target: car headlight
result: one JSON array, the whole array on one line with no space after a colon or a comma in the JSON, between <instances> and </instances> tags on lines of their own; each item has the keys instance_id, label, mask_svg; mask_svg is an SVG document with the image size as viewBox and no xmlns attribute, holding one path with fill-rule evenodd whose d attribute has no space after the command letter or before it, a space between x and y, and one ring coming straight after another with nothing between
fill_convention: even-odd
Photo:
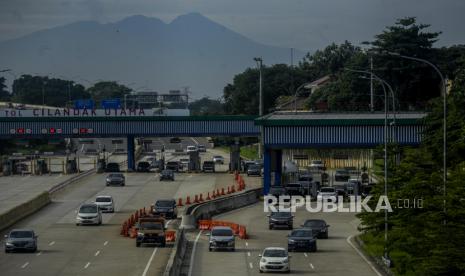
<instances>
[{"instance_id":1,"label":"car headlight","mask_svg":"<svg viewBox=\"0 0 465 276\"><path fill-rule=\"evenodd\" d=\"M289 261L288 259L285 259L281 262L286 263L290 262Z\"/></svg>"},{"instance_id":2,"label":"car headlight","mask_svg":"<svg viewBox=\"0 0 465 276\"><path fill-rule=\"evenodd\" d=\"M137 233L137 234L139 237L144 236L144 233L140 232Z\"/></svg>"},{"instance_id":3,"label":"car headlight","mask_svg":"<svg viewBox=\"0 0 465 276\"><path fill-rule=\"evenodd\" d=\"M289 238L288 243L292 244L295 243L295 240L290 239Z\"/></svg>"},{"instance_id":4,"label":"car headlight","mask_svg":"<svg viewBox=\"0 0 465 276\"><path fill-rule=\"evenodd\" d=\"M235 241L233 240L231 241L230 242L229 240L228 245L234 245Z\"/></svg>"},{"instance_id":5,"label":"car headlight","mask_svg":"<svg viewBox=\"0 0 465 276\"><path fill-rule=\"evenodd\" d=\"M265 258L261 258L260 262L263 263L267 263L267 260Z\"/></svg>"},{"instance_id":6,"label":"car headlight","mask_svg":"<svg viewBox=\"0 0 465 276\"><path fill-rule=\"evenodd\" d=\"M215 244L217 242L214 240L210 240L210 244Z\"/></svg>"},{"instance_id":7,"label":"car headlight","mask_svg":"<svg viewBox=\"0 0 465 276\"><path fill-rule=\"evenodd\" d=\"M105 180L108 182L112 181L108 178Z\"/></svg>"},{"instance_id":8,"label":"car headlight","mask_svg":"<svg viewBox=\"0 0 465 276\"><path fill-rule=\"evenodd\" d=\"M6 245L8 246L12 246L14 245L10 242L6 242Z\"/></svg>"}]
</instances>

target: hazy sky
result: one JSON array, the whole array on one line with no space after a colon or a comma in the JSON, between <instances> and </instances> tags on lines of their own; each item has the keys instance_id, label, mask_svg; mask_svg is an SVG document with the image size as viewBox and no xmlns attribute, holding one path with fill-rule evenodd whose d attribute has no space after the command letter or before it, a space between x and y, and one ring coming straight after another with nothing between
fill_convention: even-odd
<instances>
[{"instance_id":1,"label":"hazy sky","mask_svg":"<svg viewBox=\"0 0 465 276\"><path fill-rule=\"evenodd\" d=\"M431 31L443 31L438 45L465 44L465 0L0 0L0 41L16 38L35 31L83 20L95 20L103 23L117 21L128 16L138 14L159 18L167 22L179 15L191 12L198 12L211 19L258 42L275 46L292 47L304 50L321 48L333 42L348 40L356 44L368 40L372 40L374 35L381 32L385 26L393 24L397 18L408 16L416 16L419 22L431 24Z\"/></svg>"}]
</instances>

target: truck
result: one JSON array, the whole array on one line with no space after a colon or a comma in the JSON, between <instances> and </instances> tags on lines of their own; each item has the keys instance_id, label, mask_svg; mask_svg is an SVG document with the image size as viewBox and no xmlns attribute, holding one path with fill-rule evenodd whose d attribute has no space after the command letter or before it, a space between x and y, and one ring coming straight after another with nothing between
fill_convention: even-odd
<instances>
[{"instance_id":1,"label":"truck","mask_svg":"<svg viewBox=\"0 0 465 276\"><path fill-rule=\"evenodd\" d=\"M165 219L161 217L145 217L139 219L138 231L136 239L136 247L140 247L143 244L156 244L162 247L166 247L165 223Z\"/></svg>"}]
</instances>

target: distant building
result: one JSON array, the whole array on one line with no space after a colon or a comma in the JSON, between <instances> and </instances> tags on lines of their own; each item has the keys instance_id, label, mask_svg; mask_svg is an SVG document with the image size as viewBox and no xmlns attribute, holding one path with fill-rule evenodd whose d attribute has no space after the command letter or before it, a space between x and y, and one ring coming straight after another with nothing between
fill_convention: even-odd
<instances>
[{"instance_id":1,"label":"distant building","mask_svg":"<svg viewBox=\"0 0 465 276\"><path fill-rule=\"evenodd\" d=\"M183 93L179 90L170 90L168 94L161 94L155 91L137 91L125 96L124 103L125 108L134 108L153 109L154 114L176 116L189 115L190 113L188 107L189 102L187 93Z\"/></svg>"},{"instance_id":2,"label":"distant building","mask_svg":"<svg viewBox=\"0 0 465 276\"><path fill-rule=\"evenodd\" d=\"M283 102L277 104L276 110L281 111L290 111L294 110L301 111L306 110L305 105L306 100L316 91L331 81L331 75L327 75L310 83L304 86L304 89L302 89L296 99L294 96L285 97ZM319 103L319 109L324 109L325 103Z\"/></svg>"}]
</instances>

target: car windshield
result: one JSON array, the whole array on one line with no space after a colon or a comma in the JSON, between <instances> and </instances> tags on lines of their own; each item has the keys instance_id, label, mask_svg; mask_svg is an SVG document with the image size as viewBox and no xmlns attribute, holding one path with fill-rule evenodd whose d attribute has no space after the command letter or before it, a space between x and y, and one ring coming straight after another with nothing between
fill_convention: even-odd
<instances>
[{"instance_id":1,"label":"car windshield","mask_svg":"<svg viewBox=\"0 0 465 276\"><path fill-rule=\"evenodd\" d=\"M255 170L257 170L261 169L260 165L254 164L252 165L251 166L250 164L249 169Z\"/></svg>"},{"instance_id":2,"label":"car windshield","mask_svg":"<svg viewBox=\"0 0 465 276\"><path fill-rule=\"evenodd\" d=\"M171 161L166 164L168 165L178 165L178 163L174 161Z\"/></svg>"},{"instance_id":3,"label":"car windshield","mask_svg":"<svg viewBox=\"0 0 465 276\"><path fill-rule=\"evenodd\" d=\"M291 232L290 236L295 237L312 237L312 231L310 230L294 230L296 231L292 231L292 234Z\"/></svg>"},{"instance_id":4,"label":"car windshield","mask_svg":"<svg viewBox=\"0 0 465 276\"><path fill-rule=\"evenodd\" d=\"M122 177L122 174L110 174L109 177L112 178L117 178Z\"/></svg>"},{"instance_id":5,"label":"car windshield","mask_svg":"<svg viewBox=\"0 0 465 276\"><path fill-rule=\"evenodd\" d=\"M29 238L33 237L33 232L31 231L15 231L11 232L9 237L12 238Z\"/></svg>"},{"instance_id":6,"label":"car windshield","mask_svg":"<svg viewBox=\"0 0 465 276\"><path fill-rule=\"evenodd\" d=\"M173 206L173 202L171 201L157 201L155 205L159 207L171 207Z\"/></svg>"},{"instance_id":7,"label":"car windshield","mask_svg":"<svg viewBox=\"0 0 465 276\"><path fill-rule=\"evenodd\" d=\"M189 162L189 159L180 159L181 162Z\"/></svg>"},{"instance_id":8,"label":"car windshield","mask_svg":"<svg viewBox=\"0 0 465 276\"><path fill-rule=\"evenodd\" d=\"M268 249L264 251L263 256L264 257L285 257L287 256L287 252L285 250L275 249Z\"/></svg>"},{"instance_id":9,"label":"car windshield","mask_svg":"<svg viewBox=\"0 0 465 276\"><path fill-rule=\"evenodd\" d=\"M295 183L294 183L287 184L287 187L290 188L299 188L302 186L299 184Z\"/></svg>"},{"instance_id":10,"label":"car windshield","mask_svg":"<svg viewBox=\"0 0 465 276\"><path fill-rule=\"evenodd\" d=\"M336 174L347 174L349 173L345 170L336 170Z\"/></svg>"},{"instance_id":11,"label":"car windshield","mask_svg":"<svg viewBox=\"0 0 465 276\"><path fill-rule=\"evenodd\" d=\"M288 218L292 216L293 215L289 212L274 212L270 215L273 217L284 218Z\"/></svg>"},{"instance_id":12,"label":"car windshield","mask_svg":"<svg viewBox=\"0 0 465 276\"><path fill-rule=\"evenodd\" d=\"M147 162L140 162L139 165L140 166L144 167L145 166L149 166L151 165Z\"/></svg>"},{"instance_id":13,"label":"car windshield","mask_svg":"<svg viewBox=\"0 0 465 276\"><path fill-rule=\"evenodd\" d=\"M84 205L86 206L82 206L79 211L81 213L97 213L98 207L96 206L88 205Z\"/></svg>"},{"instance_id":14,"label":"car windshield","mask_svg":"<svg viewBox=\"0 0 465 276\"><path fill-rule=\"evenodd\" d=\"M111 202L111 198L109 197L97 197L96 200L96 202Z\"/></svg>"},{"instance_id":15,"label":"car windshield","mask_svg":"<svg viewBox=\"0 0 465 276\"><path fill-rule=\"evenodd\" d=\"M306 227L323 227L327 224L324 221L320 220L309 220L304 223L305 228Z\"/></svg>"},{"instance_id":16,"label":"car windshield","mask_svg":"<svg viewBox=\"0 0 465 276\"><path fill-rule=\"evenodd\" d=\"M232 230L228 229L213 229L211 235L214 236L233 236L233 234Z\"/></svg>"},{"instance_id":17,"label":"car windshield","mask_svg":"<svg viewBox=\"0 0 465 276\"><path fill-rule=\"evenodd\" d=\"M171 173L172 172L168 170L164 170L163 172L162 170L162 175L170 175Z\"/></svg>"},{"instance_id":18,"label":"car windshield","mask_svg":"<svg viewBox=\"0 0 465 276\"><path fill-rule=\"evenodd\" d=\"M322 161L320 160L313 160L312 163L315 164L322 164Z\"/></svg>"},{"instance_id":19,"label":"car windshield","mask_svg":"<svg viewBox=\"0 0 465 276\"><path fill-rule=\"evenodd\" d=\"M163 229L163 225L161 223L157 222L142 222L139 226L140 229L146 229L157 230L161 230Z\"/></svg>"},{"instance_id":20,"label":"car windshield","mask_svg":"<svg viewBox=\"0 0 465 276\"><path fill-rule=\"evenodd\" d=\"M333 188L321 188L320 192L325 193L334 193L335 191L335 189Z\"/></svg>"},{"instance_id":21,"label":"car windshield","mask_svg":"<svg viewBox=\"0 0 465 276\"><path fill-rule=\"evenodd\" d=\"M223 156L214 156L214 158L219 159L223 158L221 157Z\"/></svg>"}]
</instances>

